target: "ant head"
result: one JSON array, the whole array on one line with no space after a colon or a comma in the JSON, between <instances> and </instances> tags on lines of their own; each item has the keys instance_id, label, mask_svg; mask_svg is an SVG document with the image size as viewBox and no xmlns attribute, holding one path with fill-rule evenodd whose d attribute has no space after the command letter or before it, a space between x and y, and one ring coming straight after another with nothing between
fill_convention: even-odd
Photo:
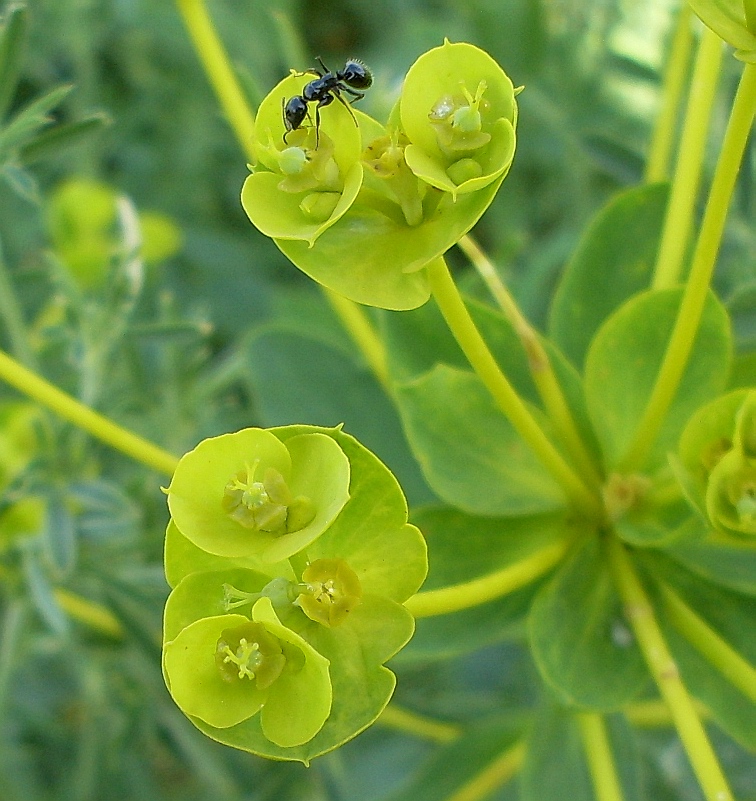
<instances>
[{"instance_id":1,"label":"ant head","mask_svg":"<svg viewBox=\"0 0 756 801\"><path fill-rule=\"evenodd\" d=\"M282 98L283 112L283 120L287 133L299 128L305 119L308 110L306 101L300 96L294 96L284 103Z\"/></svg>"},{"instance_id":2,"label":"ant head","mask_svg":"<svg viewBox=\"0 0 756 801\"><path fill-rule=\"evenodd\" d=\"M338 77L347 85L355 89L368 89L372 84L373 79L371 70L362 62L356 59L348 59L343 70L339 73Z\"/></svg>"}]
</instances>

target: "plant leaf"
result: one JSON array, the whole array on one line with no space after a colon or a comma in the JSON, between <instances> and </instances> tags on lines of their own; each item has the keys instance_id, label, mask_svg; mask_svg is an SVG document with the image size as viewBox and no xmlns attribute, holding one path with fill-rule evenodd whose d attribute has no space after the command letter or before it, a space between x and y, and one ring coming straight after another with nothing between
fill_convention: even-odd
<instances>
[{"instance_id":1,"label":"plant leaf","mask_svg":"<svg viewBox=\"0 0 756 801\"><path fill-rule=\"evenodd\" d=\"M539 593L533 604L529 620L530 641L534 658L543 677L563 701L599 710L618 709L642 690L649 678L642 656L624 619L621 601L614 587L600 540L593 538L577 550Z\"/></svg>"},{"instance_id":2,"label":"plant leaf","mask_svg":"<svg viewBox=\"0 0 756 801\"><path fill-rule=\"evenodd\" d=\"M600 328L588 351L585 370L585 389L588 408L609 467L616 465L631 443L657 377L676 318L682 293L681 287L667 290L651 291L635 296L611 315ZM646 465L650 470L665 463L667 452L675 449L684 424L697 408L723 391L728 379L732 354L729 320L721 305L711 293L707 300L686 367Z\"/></svg>"},{"instance_id":3,"label":"plant leaf","mask_svg":"<svg viewBox=\"0 0 756 801\"><path fill-rule=\"evenodd\" d=\"M550 310L549 331L555 341L578 368L582 368L591 340L603 321L622 303L648 286L657 251L668 193L667 184L653 184L627 190L613 198L595 217L585 232L562 276Z\"/></svg>"},{"instance_id":4,"label":"plant leaf","mask_svg":"<svg viewBox=\"0 0 756 801\"><path fill-rule=\"evenodd\" d=\"M397 400L407 436L431 488L444 500L470 514L498 516L517 516L557 510L564 504L562 491L496 405L480 379L472 373L438 364L428 373L397 388Z\"/></svg>"}]
</instances>

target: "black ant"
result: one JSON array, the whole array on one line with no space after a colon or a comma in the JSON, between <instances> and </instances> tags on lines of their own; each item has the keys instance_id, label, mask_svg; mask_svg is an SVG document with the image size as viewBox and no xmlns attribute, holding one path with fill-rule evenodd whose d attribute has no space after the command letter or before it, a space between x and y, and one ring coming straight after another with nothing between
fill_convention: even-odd
<instances>
[{"instance_id":1,"label":"black ant","mask_svg":"<svg viewBox=\"0 0 756 801\"><path fill-rule=\"evenodd\" d=\"M310 74L318 76L303 87L301 95L291 97L287 102L282 99L283 119L286 130L283 137L285 143L288 134L299 128L308 116L308 103L313 102L317 103L315 114L316 148L319 142L320 108L329 105L335 99L342 103L350 113L357 126L357 122L349 102L342 97L342 92L351 96L351 102L355 102L365 96L363 91L372 85L373 78L370 69L361 61L354 59L347 60L342 71L330 72L318 56L317 60L323 71L314 68L300 74L305 75Z\"/></svg>"}]
</instances>

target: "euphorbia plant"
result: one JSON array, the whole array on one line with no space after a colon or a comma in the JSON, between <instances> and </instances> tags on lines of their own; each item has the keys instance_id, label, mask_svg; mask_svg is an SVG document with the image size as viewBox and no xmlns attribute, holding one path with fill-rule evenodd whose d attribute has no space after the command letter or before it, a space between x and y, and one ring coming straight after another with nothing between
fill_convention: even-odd
<instances>
[{"instance_id":1,"label":"euphorbia plant","mask_svg":"<svg viewBox=\"0 0 756 801\"><path fill-rule=\"evenodd\" d=\"M709 287L732 190L756 108L755 13L751 0L698 0L690 3L706 25L695 70L715 86L722 37L745 65L689 266L682 259L687 248L664 244L691 227L693 209L681 187L691 173L681 168L668 187L663 166L649 183L620 194L590 223L564 272L551 305L547 339L530 325L469 232L490 205L513 164L518 114L516 86L491 56L472 44L445 42L417 59L388 118L380 121L335 101L320 109L320 126L288 131L281 107L313 78L295 72L273 88L253 115L217 50L199 0L181 0L180 6L251 163L241 200L250 219L295 265L341 299L332 301L399 411L408 441L439 504L408 513L402 490L387 467L339 427L250 428L205 440L178 461L96 418L79 415L78 423L152 466L170 473L164 569L171 588L163 620L163 674L174 701L198 729L220 742L269 758L307 762L347 741L382 716L391 723L395 673L384 665L418 632L407 659L441 660L517 632L538 670L538 709L464 730L401 797L479 798L521 770L520 796L537 801L571 797L608 801L639 796L633 773L620 757L639 700L663 700L707 801L733 799L696 699L719 727L747 748L755 746L756 652L749 628L756 602L756 388L732 385L733 340L728 312ZM455 244L469 256L501 308L461 296L443 258ZM711 93L692 91L681 142L704 141ZM10 366L5 377L71 417L82 410L46 392L29 374ZM678 158L688 169L703 153L686 145ZM381 309L377 327L352 302ZM403 724L420 734L431 724L410 717ZM439 765L450 772L436 785Z\"/></svg>"}]
</instances>

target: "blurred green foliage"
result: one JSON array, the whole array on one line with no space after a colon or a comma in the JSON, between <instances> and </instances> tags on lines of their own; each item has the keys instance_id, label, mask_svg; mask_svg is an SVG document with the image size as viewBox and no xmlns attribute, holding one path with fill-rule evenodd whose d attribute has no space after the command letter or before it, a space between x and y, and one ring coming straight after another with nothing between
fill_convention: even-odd
<instances>
[{"instance_id":1,"label":"blurred green foliage","mask_svg":"<svg viewBox=\"0 0 756 801\"><path fill-rule=\"evenodd\" d=\"M6 23L0 84L0 345L70 393L173 452L183 453L203 438L251 425L342 424L395 471L414 506L434 500L403 440L399 419L320 294L247 220L238 197L249 170L220 112L173 4L134 0L30 0L26 9L11 1L0 5ZM169 699L159 669L160 611L168 589L162 573L162 546L167 514L159 478L51 416L5 405L19 396L1 387L2 415L32 426L32 442L1 441L22 467L2 476L0 490L0 721L0 796L4 801L174 799L342 801L384 799L437 763L436 746L378 726L310 767L266 762L215 744L193 729ZM359 55L377 76L363 109L384 118L396 98L401 77L419 54L448 37L486 48L521 86L517 155L506 185L475 231L532 320L542 326L557 278L589 217L615 192L640 180L660 83L660 71L674 3L655 0L373 0L307 0L269 3L214 0L209 8L253 103L292 68L305 69L319 54L328 65ZM427 664L421 647L397 663L399 703L440 719L476 724L495 709L509 709L508 721L469 735L504 742L539 700L535 673L509 601L500 641L469 654ZM717 275L717 289L733 311L738 346L754 348L754 144L743 170ZM664 729L633 737L619 725L613 735L643 756L647 799L696 798L694 782L674 734ZM77 280L71 247L86 251L85 232L60 225L61 188L73 181L105 188L107 232L95 228L98 280ZM739 799L755 799L756 767L733 742L716 733L723 760ZM546 708L535 722L547 732L532 760L558 760L560 713ZM115 617L116 625L81 625L89 612L75 611L62 589L96 603ZM149 219L160 219L155 259L130 235ZM23 525L40 510L42 534L26 538ZM723 100L715 127L721 130L728 104ZM514 785L494 797L517 798ZM731 88L736 64L722 83Z\"/></svg>"}]
</instances>

